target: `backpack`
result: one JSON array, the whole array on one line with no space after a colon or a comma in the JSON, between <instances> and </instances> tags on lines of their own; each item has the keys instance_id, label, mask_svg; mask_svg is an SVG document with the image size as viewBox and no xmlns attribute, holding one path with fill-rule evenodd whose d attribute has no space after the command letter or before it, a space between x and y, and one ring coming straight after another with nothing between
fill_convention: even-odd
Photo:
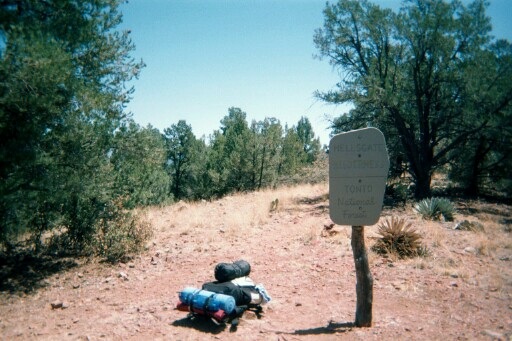
<instances>
[{"instance_id":1,"label":"backpack","mask_svg":"<svg viewBox=\"0 0 512 341\"><path fill-rule=\"evenodd\" d=\"M252 281L247 277L241 277L228 282L221 282L217 281L204 283L201 289L221 294L232 296L235 300L236 306L257 306L262 304L264 300L262 296Z\"/></svg>"},{"instance_id":2,"label":"backpack","mask_svg":"<svg viewBox=\"0 0 512 341\"><path fill-rule=\"evenodd\" d=\"M251 269L249 263L242 260L231 263L220 263L216 265L214 273L216 281L208 282L204 283L201 289L185 288L180 294L180 301L177 306L177 309L183 311L189 311L189 318L194 318L198 316L205 316L209 317L217 324L231 323L233 329L237 327L240 318L246 310L253 310L259 318L263 309L261 305L270 301L271 299L262 284L255 285L253 281L248 277ZM233 298L235 303L235 307L227 312L221 309L216 310L206 309L206 304L204 309L199 309L190 303L196 300L189 298L183 299L187 291L190 294L196 295L205 293L209 293L214 301L216 299L215 294L221 295L219 297L226 295Z\"/></svg>"}]
</instances>

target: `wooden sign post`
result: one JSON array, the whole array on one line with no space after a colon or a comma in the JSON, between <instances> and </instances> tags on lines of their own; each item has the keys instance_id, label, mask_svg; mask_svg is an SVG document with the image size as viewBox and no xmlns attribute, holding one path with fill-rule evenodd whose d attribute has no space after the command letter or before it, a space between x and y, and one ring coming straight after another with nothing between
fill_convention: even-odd
<instances>
[{"instance_id":1,"label":"wooden sign post","mask_svg":"<svg viewBox=\"0 0 512 341\"><path fill-rule=\"evenodd\" d=\"M355 325L361 327L371 326L372 319L373 279L369 268L366 248L364 241L364 225L371 225L376 224L380 216L389 166L389 159L384 137L381 131L375 128L362 129L339 134L332 138L329 145L329 205L330 216L333 222L340 225L352 225L352 238L351 243L354 257L356 273L356 291L357 299Z\"/></svg>"}]
</instances>

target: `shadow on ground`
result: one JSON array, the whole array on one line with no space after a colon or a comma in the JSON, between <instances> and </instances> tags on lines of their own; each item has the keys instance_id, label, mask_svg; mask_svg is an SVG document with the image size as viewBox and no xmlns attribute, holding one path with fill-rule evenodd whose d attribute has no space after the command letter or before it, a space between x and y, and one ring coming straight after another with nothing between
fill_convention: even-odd
<instances>
[{"instance_id":1,"label":"shadow on ground","mask_svg":"<svg viewBox=\"0 0 512 341\"><path fill-rule=\"evenodd\" d=\"M186 317L178 320L176 320L171 324L174 326L179 327L192 328L202 332L214 334L218 334L226 329L226 324L221 324L219 325L215 323L210 319L205 317L200 316L196 317Z\"/></svg>"},{"instance_id":2,"label":"shadow on ground","mask_svg":"<svg viewBox=\"0 0 512 341\"><path fill-rule=\"evenodd\" d=\"M7 292L13 294L22 293L29 294L46 285L44 280L52 275L72 268L78 265L74 259L66 258L56 258L44 255L34 255L29 251L22 251L8 254L0 253L0 292Z\"/></svg>"},{"instance_id":3,"label":"shadow on ground","mask_svg":"<svg viewBox=\"0 0 512 341\"><path fill-rule=\"evenodd\" d=\"M354 323L350 322L343 322L339 323L330 321L328 325L326 326L314 328L296 330L293 334L296 335L313 335L328 334L341 333L351 331L355 327Z\"/></svg>"}]
</instances>

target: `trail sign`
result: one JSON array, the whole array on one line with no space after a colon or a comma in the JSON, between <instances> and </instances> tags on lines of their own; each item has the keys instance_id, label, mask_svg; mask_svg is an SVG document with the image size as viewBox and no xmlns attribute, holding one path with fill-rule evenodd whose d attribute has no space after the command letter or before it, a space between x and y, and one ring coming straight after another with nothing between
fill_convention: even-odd
<instances>
[{"instance_id":1,"label":"trail sign","mask_svg":"<svg viewBox=\"0 0 512 341\"><path fill-rule=\"evenodd\" d=\"M350 225L355 226L372 225L376 223L380 216L389 166L389 159L384 136L381 131L375 128L365 128L335 135L331 140L329 146L329 198L330 216L333 222L340 225Z\"/></svg>"}]
</instances>

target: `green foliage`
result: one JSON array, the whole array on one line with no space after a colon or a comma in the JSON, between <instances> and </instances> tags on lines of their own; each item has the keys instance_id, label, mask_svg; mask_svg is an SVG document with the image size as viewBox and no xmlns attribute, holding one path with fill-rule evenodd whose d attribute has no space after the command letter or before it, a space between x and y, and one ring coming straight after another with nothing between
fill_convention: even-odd
<instances>
[{"instance_id":1,"label":"green foliage","mask_svg":"<svg viewBox=\"0 0 512 341\"><path fill-rule=\"evenodd\" d=\"M391 254L396 255L400 258L404 258L422 256L426 254L426 249L422 244L422 237L416 230L412 228L412 224L404 218L391 217L391 219L387 218L378 228L378 233L380 237L371 249L380 254Z\"/></svg>"},{"instance_id":2,"label":"green foliage","mask_svg":"<svg viewBox=\"0 0 512 341\"><path fill-rule=\"evenodd\" d=\"M307 117L301 117L297 125L296 129L297 135L299 139L303 146L303 150L306 156L307 163L311 164L315 161L320 151L320 143L319 138L315 139L315 135L310 122Z\"/></svg>"},{"instance_id":3,"label":"green foliage","mask_svg":"<svg viewBox=\"0 0 512 341\"><path fill-rule=\"evenodd\" d=\"M66 232L70 246L78 253L91 240L100 219L104 219L104 207L114 200L112 165L108 157L114 132L125 118L122 109L132 90L125 87L125 82L136 76L143 64L134 62L129 56L134 47L126 33L113 30L120 23L121 17L117 10L120 0L80 1L63 0L56 2L22 0L0 6L0 29L7 43L0 59L0 179L0 239L5 245L14 243L20 234L30 232L37 247L43 233L58 227Z\"/></svg>"},{"instance_id":4,"label":"green foliage","mask_svg":"<svg viewBox=\"0 0 512 341\"><path fill-rule=\"evenodd\" d=\"M453 205L448 199L444 198L440 198L432 197L432 198L423 200L417 203L414 208L416 212L417 212L421 215L423 219L430 220L440 220L442 215L445 221L453 221L455 209Z\"/></svg>"},{"instance_id":5,"label":"green foliage","mask_svg":"<svg viewBox=\"0 0 512 341\"><path fill-rule=\"evenodd\" d=\"M400 204L405 205L408 199L409 195L409 189L407 185L401 181L388 181L386 188L386 196L389 196L393 202L393 205Z\"/></svg>"},{"instance_id":6,"label":"green foliage","mask_svg":"<svg viewBox=\"0 0 512 341\"><path fill-rule=\"evenodd\" d=\"M266 118L260 122L253 121L249 128L246 119L246 113L237 108L230 108L228 114L221 122L222 126L220 131L216 131L211 139L211 144L207 168L207 173L214 191L214 195L221 196L236 191L248 191L276 185L284 182L289 183L294 176L304 167L312 164L319 154L318 145L308 120L302 117L299 122L307 140L302 140L295 125L289 129L283 129L279 121L274 118ZM312 180L303 177L302 182ZM307 126L309 130L306 134Z\"/></svg>"},{"instance_id":7,"label":"green foliage","mask_svg":"<svg viewBox=\"0 0 512 341\"><path fill-rule=\"evenodd\" d=\"M249 155L250 139L251 133L246 118L246 113L239 108L233 108L228 109L228 115L221 120L221 129L214 134L214 139L212 143L213 154L211 154L212 158L209 162L212 173L212 177L216 180L217 195L224 195L231 192L249 190L251 182L250 169L250 159Z\"/></svg>"},{"instance_id":8,"label":"green foliage","mask_svg":"<svg viewBox=\"0 0 512 341\"><path fill-rule=\"evenodd\" d=\"M121 197L125 198L124 203L125 207L132 208L139 206L155 205L165 202L169 197L169 178L164 168L166 160L165 140L158 130L151 127L143 128L131 121L127 124L122 126L115 134L113 141L113 146L110 157L110 161L113 167L115 197Z\"/></svg>"},{"instance_id":9,"label":"green foliage","mask_svg":"<svg viewBox=\"0 0 512 341\"><path fill-rule=\"evenodd\" d=\"M204 147L201 141L197 140L192 131L192 127L183 120L180 120L179 122L164 130L166 141L167 160L166 165L167 171L171 179L171 190L172 194L176 200L198 196L196 191L197 175L194 167L198 165L198 161L200 154Z\"/></svg>"},{"instance_id":10,"label":"green foliage","mask_svg":"<svg viewBox=\"0 0 512 341\"><path fill-rule=\"evenodd\" d=\"M295 128L296 127L288 128L285 127L285 134L282 140L281 154L278 167L278 175L281 181L284 182L298 172L306 162L302 144Z\"/></svg>"},{"instance_id":11,"label":"green foliage","mask_svg":"<svg viewBox=\"0 0 512 341\"><path fill-rule=\"evenodd\" d=\"M251 159L251 190L274 186L277 181L277 169L280 159L280 149L282 142L282 127L278 119L272 118L265 118L264 121L257 122L253 121L251 125L252 143L250 147Z\"/></svg>"},{"instance_id":12,"label":"green foliage","mask_svg":"<svg viewBox=\"0 0 512 341\"><path fill-rule=\"evenodd\" d=\"M324 11L324 26L316 31L314 41L321 57L326 57L340 72L342 79L335 90L317 94L319 98L327 102L352 104L352 110L333 121L333 129L338 132L365 127L369 124L382 130L386 137L391 158L392 174L400 173L403 160L415 186L415 198L420 199L430 196L432 174L457 161L451 171L471 192L479 192L469 186L489 186L491 177L508 178L502 171L510 163L510 131L505 129L501 140L499 129L510 125L512 98L511 44L506 41L492 41L490 19L485 14L487 2L476 0L465 6L462 2L437 0L406 1L398 13L382 8L366 0L340 0L335 4L328 3Z\"/></svg>"}]
</instances>

